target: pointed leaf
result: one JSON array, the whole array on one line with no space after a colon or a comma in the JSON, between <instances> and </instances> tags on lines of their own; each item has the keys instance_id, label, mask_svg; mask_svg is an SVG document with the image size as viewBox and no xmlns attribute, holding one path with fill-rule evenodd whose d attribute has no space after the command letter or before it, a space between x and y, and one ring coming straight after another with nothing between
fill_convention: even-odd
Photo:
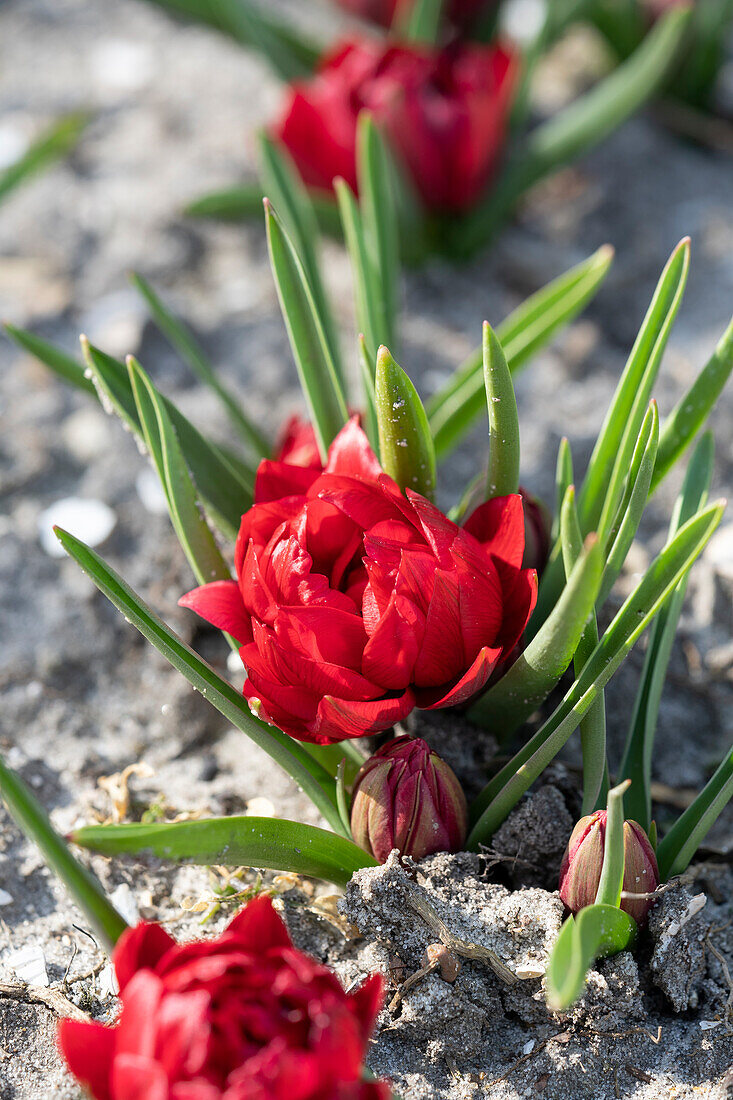
<instances>
[{"instance_id":1,"label":"pointed leaf","mask_svg":"<svg viewBox=\"0 0 733 1100\"><path fill-rule=\"evenodd\" d=\"M518 493L519 487L520 447L519 423L515 395L510 373L502 347L487 321L483 324L483 361L489 425L489 453L487 483L487 499Z\"/></svg>"},{"instance_id":2,"label":"pointed leaf","mask_svg":"<svg viewBox=\"0 0 733 1100\"><path fill-rule=\"evenodd\" d=\"M467 841L468 850L475 850L479 844L486 843L521 797L565 744L583 717L681 579L685 576L719 524L725 507L724 502L717 502L703 510L682 526L676 536L659 554L616 615L578 677L560 704L540 729L487 785L470 807L472 820L476 822Z\"/></svg>"},{"instance_id":3,"label":"pointed leaf","mask_svg":"<svg viewBox=\"0 0 733 1100\"><path fill-rule=\"evenodd\" d=\"M269 201L265 199L265 214L270 261L281 307L301 383L317 438L322 460L326 461L329 446L348 419L346 402L328 346L323 327L303 266Z\"/></svg>"},{"instance_id":4,"label":"pointed leaf","mask_svg":"<svg viewBox=\"0 0 733 1100\"><path fill-rule=\"evenodd\" d=\"M0 203L15 189L34 175L41 172L53 163L67 156L75 147L89 121L89 116L84 113L73 113L56 121L30 145L21 157L0 171Z\"/></svg>"},{"instance_id":5,"label":"pointed leaf","mask_svg":"<svg viewBox=\"0 0 733 1100\"><path fill-rule=\"evenodd\" d=\"M516 372L564 326L577 316L596 294L608 273L613 257L613 249L606 245L590 257L548 284L515 309L497 328L496 334L503 347L510 370ZM427 410L438 456L447 454L468 430L475 419L484 411L485 391L483 376L483 349L479 346L454 374L450 380L428 403Z\"/></svg>"},{"instance_id":6,"label":"pointed leaf","mask_svg":"<svg viewBox=\"0 0 733 1100\"><path fill-rule=\"evenodd\" d=\"M189 203L184 207L183 213L189 216L236 222L244 222L261 217L262 212L263 188L260 182L242 184L208 193ZM337 207L330 192L316 192L312 189L308 192L310 202L316 216L321 232L337 238L341 238L341 225Z\"/></svg>"},{"instance_id":7,"label":"pointed leaf","mask_svg":"<svg viewBox=\"0 0 733 1100\"><path fill-rule=\"evenodd\" d=\"M416 390L409 378L394 360L386 347L380 347L377 359L375 392L382 466L403 490L409 488L431 499L435 491L436 481L435 455L426 414Z\"/></svg>"},{"instance_id":8,"label":"pointed leaf","mask_svg":"<svg viewBox=\"0 0 733 1100\"><path fill-rule=\"evenodd\" d=\"M625 866L624 817L623 798L632 781L627 779L608 792L607 815L603 861L599 883L595 900L596 904L605 904L617 907L620 905Z\"/></svg>"},{"instance_id":9,"label":"pointed leaf","mask_svg":"<svg viewBox=\"0 0 733 1100\"><path fill-rule=\"evenodd\" d=\"M504 738L518 728L547 697L571 662L586 623L594 607L601 581L603 566L602 548L595 536L589 536L584 549L555 608L531 643L526 647L506 673L489 689L469 711L470 717L481 724L488 724Z\"/></svg>"},{"instance_id":10,"label":"pointed leaf","mask_svg":"<svg viewBox=\"0 0 733 1100\"><path fill-rule=\"evenodd\" d=\"M34 795L19 776L10 769L0 757L0 796L11 816L26 837L36 845L48 866L63 883L72 899L80 908L106 948L110 950L128 926L108 899L101 884L93 873L77 861L53 827L47 814Z\"/></svg>"},{"instance_id":11,"label":"pointed leaf","mask_svg":"<svg viewBox=\"0 0 733 1100\"><path fill-rule=\"evenodd\" d=\"M387 325L381 309L381 294L378 284L378 273L366 242L361 212L352 191L343 179L338 178L333 181L353 273L357 324L365 338L368 355L373 359L377 349L387 338L386 334Z\"/></svg>"},{"instance_id":12,"label":"pointed leaf","mask_svg":"<svg viewBox=\"0 0 733 1100\"><path fill-rule=\"evenodd\" d=\"M376 404L375 381L375 360L370 358L364 334L358 335L359 363L364 395L364 412L362 420L362 425L373 449L378 452L379 442Z\"/></svg>"},{"instance_id":13,"label":"pointed leaf","mask_svg":"<svg viewBox=\"0 0 733 1100\"><path fill-rule=\"evenodd\" d=\"M341 827L336 805L334 781L300 744L273 726L269 726L254 717L242 695L177 636L96 553L69 533L57 528L56 534L65 550L74 558L103 594L124 614L126 618L219 712L275 760L314 803L332 827L338 831Z\"/></svg>"},{"instance_id":14,"label":"pointed leaf","mask_svg":"<svg viewBox=\"0 0 733 1100\"><path fill-rule=\"evenodd\" d=\"M2 326L11 340L54 372L60 379L97 398L97 391L84 366L78 360L55 345L30 332L6 323Z\"/></svg>"},{"instance_id":15,"label":"pointed leaf","mask_svg":"<svg viewBox=\"0 0 733 1100\"><path fill-rule=\"evenodd\" d=\"M245 414L238 400L217 376L208 358L186 325L182 323L163 302L148 281L140 274L133 272L130 277L133 284L145 300L158 327L169 342L202 383L212 389L224 406L232 423L245 441L251 446L258 457L267 457L270 452L270 445L267 439Z\"/></svg>"}]
</instances>

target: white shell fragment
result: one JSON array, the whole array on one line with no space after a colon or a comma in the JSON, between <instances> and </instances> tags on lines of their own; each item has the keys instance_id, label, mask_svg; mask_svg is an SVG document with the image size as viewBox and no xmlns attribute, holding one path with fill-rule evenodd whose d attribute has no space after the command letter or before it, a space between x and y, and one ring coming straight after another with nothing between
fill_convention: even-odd
<instances>
[{"instance_id":1,"label":"white shell fragment","mask_svg":"<svg viewBox=\"0 0 733 1100\"><path fill-rule=\"evenodd\" d=\"M137 924L140 918L137 902L130 888L125 882L116 887L110 896L110 900L117 911L129 925L133 925Z\"/></svg>"},{"instance_id":2,"label":"white shell fragment","mask_svg":"<svg viewBox=\"0 0 733 1100\"><path fill-rule=\"evenodd\" d=\"M163 515L167 513L168 509L166 498L158 476L150 466L146 466L138 473L135 484L138 496L146 511L154 515Z\"/></svg>"},{"instance_id":3,"label":"white shell fragment","mask_svg":"<svg viewBox=\"0 0 733 1100\"><path fill-rule=\"evenodd\" d=\"M52 528L58 525L91 547L102 544L110 535L116 524L116 515L108 506L99 500L68 497L57 501L46 509L38 518L38 529L40 542L46 553L53 557L63 557L65 553Z\"/></svg>"},{"instance_id":4,"label":"white shell fragment","mask_svg":"<svg viewBox=\"0 0 733 1100\"><path fill-rule=\"evenodd\" d=\"M8 905L12 903L14 899L12 895L0 887L0 907Z\"/></svg>"},{"instance_id":5,"label":"white shell fragment","mask_svg":"<svg viewBox=\"0 0 733 1100\"><path fill-rule=\"evenodd\" d=\"M39 945L30 943L5 955L4 960L5 965L12 970L18 979L30 985L49 987L49 982L44 951Z\"/></svg>"}]
</instances>

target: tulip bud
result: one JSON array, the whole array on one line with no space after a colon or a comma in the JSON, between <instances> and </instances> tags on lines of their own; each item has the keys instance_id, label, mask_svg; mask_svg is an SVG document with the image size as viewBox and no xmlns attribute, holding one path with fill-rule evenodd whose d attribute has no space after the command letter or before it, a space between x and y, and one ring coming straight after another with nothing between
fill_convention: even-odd
<instances>
[{"instance_id":1,"label":"tulip bud","mask_svg":"<svg viewBox=\"0 0 733 1100\"><path fill-rule=\"evenodd\" d=\"M541 574L547 562L550 551L550 541L552 526L552 518L549 510L542 500L530 494L520 486L519 491L522 498L524 512L525 546L522 568L534 568Z\"/></svg>"},{"instance_id":2,"label":"tulip bud","mask_svg":"<svg viewBox=\"0 0 733 1100\"><path fill-rule=\"evenodd\" d=\"M357 776L352 797L351 824L354 841L383 863L393 849L417 859L438 851L458 851L466 839L468 822L466 798L454 772L422 739L402 736L387 743L365 762Z\"/></svg>"},{"instance_id":3,"label":"tulip bud","mask_svg":"<svg viewBox=\"0 0 733 1100\"><path fill-rule=\"evenodd\" d=\"M574 913L594 902L599 884L604 855L607 812L603 810L584 817L576 824L567 846L560 870L560 896L565 905ZM626 893L648 894L656 890L659 883L659 873L655 854L647 835L638 823L628 819L624 824L624 850L625 864L622 890ZM620 907L639 924L643 924L654 899L621 897Z\"/></svg>"}]
</instances>

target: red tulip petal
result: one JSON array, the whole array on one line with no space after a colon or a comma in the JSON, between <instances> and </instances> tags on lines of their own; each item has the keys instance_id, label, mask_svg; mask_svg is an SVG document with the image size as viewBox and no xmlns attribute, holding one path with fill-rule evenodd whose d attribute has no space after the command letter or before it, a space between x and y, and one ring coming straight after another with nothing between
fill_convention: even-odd
<instances>
[{"instance_id":1,"label":"red tulip petal","mask_svg":"<svg viewBox=\"0 0 733 1100\"><path fill-rule=\"evenodd\" d=\"M451 563L451 549L460 529L432 503L419 494L407 488L406 495L415 512L420 526L429 545L442 567L449 567Z\"/></svg>"},{"instance_id":2,"label":"red tulip petal","mask_svg":"<svg viewBox=\"0 0 733 1100\"><path fill-rule=\"evenodd\" d=\"M372 449L365 433L359 425L359 417L353 416L337 435L329 448L328 461L325 468L325 473L364 478L368 480L377 480L384 471Z\"/></svg>"},{"instance_id":3,"label":"red tulip petal","mask_svg":"<svg viewBox=\"0 0 733 1100\"><path fill-rule=\"evenodd\" d=\"M144 969L154 970L167 952L176 946L175 941L161 925L153 923L141 923L122 934L113 952L113 958L117 980L122 993L135 974Z\"/></svg>"},{"instance_id":4,"label":"red tulip petal","mask_svg":"<svg viewBox=\"0 0 733 1100\"><path fill-rule=\"evenodd\" d=\"M117 1056L114 1062L112 1073L112 1084L114 1100L169 1100L168 1078L161 1066L152 1058L130 1052Z\"/></svg>"},{"instance_id":5,"label":"red tulip petal","mask_svg":"<svg viewBox=\"0 0 733 1100\"><path fill-rule=\"evenodd\" d=\"M357 1019L363 1040L367 1042L371 1035L378 1015L382 1007L384 996L384 981L381 974L376 973L371 975L353 992L349 996L353 1010Z\"/></svg>"},{"instance_id":6,"label":"red tulip petal","mask_svg":"<svg viewBox=\"0 0 733 1100\"><path fill-rule=\"evenodd\" d=\"M464 665L460 612L460 599L458 579L454 571L439 569L435 573L432 599L428 611L419 655L414 667L414 683L420 687L431 687L449 682L459 674Z\"/></svg>"},{"instance_id":7,"label":"red tulip petal","mask_svg":"<svg viewBox=\"0 0 733 1100\"><path fill-rule=\"evenodd\" d=\"M362 658L367 639L362 618L356 614L325 606L312 605L298 608L281 607L275 626L277 637L284 647L290 647L303 656L319 661L341 665L353 669L362 669Z\"/></svg>"},{"instance_id":8,"label":"red tulip petal","mask_svg":"<svg viewBox=\"0 0 733 1100\"><path fill-rule=\"evenodd\" d=\"M275 459L280 462L303 467L309 467L321 470L322 466L314 429L311 423L302 419L298 414L293 414L283 426L276 450Z\"/></svg>"},{"instance_id":9,"label":"red tulip petal","mask_svg":"<svg viewBox=\"0 0 733 1100\"><path fill-rule=\"evenodd\" d=\"M538 588L537 574L535 570L515 570L497 561L501 577L504 594L504 617L497 642L501 642L506 654L509 654L520 640L536 604Z\"/></svg>"},{"instance_id":10,"label":"red tulip petal","mask_svg":"<svg viewBox=\"0 0 733 1100\"><path fill-rule=\"evenodd\" d=\"M463 528L489 549L494 556L518 568L521 567L525 544L523 503L520 494L514 494L507 496L494 498L480 505L463 524Z\"/></svg>"},{"instance_id":11,"label":"red tulip petal","mask_svg":"<svg viewBox=\"0 0 733 1100\"><path fill-rule=\"evenodd\" d=\"M413 678L413 672L418 654L418 636L422 636L424 629L424 621L410 601L393 591L386 609L363 650L362 668L365 675L387 690L404 690Z\"/></svg>"},{"instance_id":12,"label":"red tulip petal","mask_svg":"<svg viewBox=\"0 0 733 1100\"><path fill-rule=\"evenodd\" d=\"M303 181L309 186L330 191L334 177L342 176L355 191L357 185L355 167L356 118L344 104L338 89L333 90L326 82L317 78L309 84L294 86L289 106L276 131L276 135L289 151L296 163Z\"/></svg>"},{"instance_id":13,"label":"red tulip petal","mask_svg":"<svg viewBox=\"0 0 733 1100\"><path fill-rule=\"evenodd\" d=\"M212 625L230 634L242 645L251 639L250 617L246 611L237 582L232 580L223 580L209 583L196 588L179 599L178 604L193 611Z\"/></svg>"},{"instance_id":14,"label":"red tulip petal","mask_svg":"<svg viewBox=\"0 0 733 1100\"><path fill-rule=\"evenodd\" d=\"M320 468L290 464L285 462L265 459L260 462L256 476L254 498L257 504L300 495L305 496L311 486L320 475Z\"/></svg>"},{"instance_id":15,"label":"red tulip petal","mask_svg":"<svg viewBox=\"0 0 733 1100\"><path fill-rule=\"evenodd\" d=\"M322 699L318 708L318 715L313 727L314 738L319 743L330 743L380 732L405 719L415 706L413 693L408 689L405 693L395 698L380 699L368 701L351 701L327 696Z\"/></svg>"},{"instance_id":16,"label":"red tulip petal","mask_svg":"<svg viewBox=\"0 0 733 1100\"><path fill-rule=\"evenodd\" d=\"M121 992L123 1008L117 1029L117 1038L116 1049L118 1053L131 1053L153 1058L155 1051L155 1029L149 1025L156 1017L164 990L163 982L151 969L142 969L131 977Z\"/></svg>"},{"instance_id":17,"label":"red tulip petal","mask_svg":"<svg viewBox=\"0 0 733 1100\"><path fill-rule=\"evenodd\" d=\"M384 520L391 520L399 525L403 519L401 511L392 498L382 489L381 485L333 474L325 474L318 485L319 497L337 508L357 524L365 532Z\"/></svg>"},{"instance_id":18,"label":"red tulip petal","mask_svg":"<svg viewBox=\"0 0 733 1100\"><path fill-rule=\"evenodd\" d=\"M116 1030L96 1023L62 1019L58 1026L58 1044L62 1055L72 1073L96 1100L112 1100L110 1077L115 1050Z\"/></svg>"},{"instance_id":19,"label":"red tulip petal","mask_svg":"<svg viewBox=\"0 0 733 1100\"><path fill-rule=\"evenodd\" d=\"M270 898L263 894L251 900L233 919L226 928L226 936L234 935L241 945L259 953L272 949L292 946L292 942L286 926L282 918L275 909Z\"/></svg>"},{"instance_id":20,"label":"red tulip petal","mask_svg":"<svg viewBox=\"0 0 733 1100\"><path fill-rule=\"evenodd\" d=\"M480 652L467 672L451 687L447 691L443 689L426 689L416 692L418 706L422 709L435 709L463 704L483 689L503 652L502 648L493 648L486 646Z\"/></svg>"}]
</instances>

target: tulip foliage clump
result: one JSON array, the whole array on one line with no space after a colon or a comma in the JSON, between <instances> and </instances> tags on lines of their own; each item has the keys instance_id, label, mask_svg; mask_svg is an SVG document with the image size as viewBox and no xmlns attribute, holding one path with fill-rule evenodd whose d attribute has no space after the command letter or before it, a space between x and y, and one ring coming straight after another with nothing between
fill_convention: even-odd
<instances>
[{"instance_id":1,"label":"tulip foliage clump","mask_svg":"<svg viewBox=\"0 0 733 1100\"><path fill-rule=\"evenodd\" d=\"M638 36L617 69L562 111L532 126L533 83L538 60L578 20L592 20L601 0L551 0L528 41L517 42L503 26L501 0L334 0L339 6L360 19L331 43L319 42L251 0L155 0L169 11L210 24L263 55L286 86L281 114L266 128L266 137L291 159L304 183L312 190L318 216L325 230L339 226L334 201L339 179L353 190L357 186L358 118L368 110L389 143L394 178L399 186L398 225L406 256L416 263L435 249L458 257L472 252L490 240L528 188L598 144L653 97L670 75L690 34L691 12L675 3ZM267 152L261 156L261 184L234 186L199 199L188 208L192 214L233 218L257 215L263 190L273 196Z\"/></svg>"},{"instance_id":2,"label":"tulip foliage clump","mask_svg":"<svg viewBox=\"0 0 733 1100\"><path fill-rule=\"evenodd\" d=\"M561 895L571 911L547 974L551 1003L565 1006L581 991L586 968L596 954L629 946L659 884L683 871L733 791L733 751L666 835L657 838L650 797L653 745L663 681L690 570L721 520L725 502L707 500L713 465L712 437L701 430L733 367L733 325L676 406L662 421L652 394L689 271L690 242L682 240L664 268L583 475L575 471L571 443L564 437L557 458L555 519L520 487L521 431L512 377L598 291L611 263L606 248L537 292L495 328L485 322L481 345L426 404L388 346L397 351L395 196L388 152L370 117L360 119L359 200L344 183L338 199L354 271L359 339L352 345L361 370L360 394L351 393L320 269L309 198L274 146L268 148L277 201L264 204L270 261L310 421L292 420L275 448L255 426L233 390L223 386L188 330L141 276L133 276L160 328L222 402L237 436L223 444L204 436L158 388L135 358L123 364L83 339L83 363L29 333L8 326L9 336L65 379L99 399L140 439L160 477L172 523L197 584L180 601L216 627L242 662L247 676L242 693L184 642L99 555L65 530L56 532L63 546L125 617L230 722L288 773L321 813L324 829L293 821L252 817L85 827L72 834L74 843L108 855L150 853L167 860L288 870L344 886L357 869L376 865L395 849L416 859L435 851L480 850L576 732L582 753L583 818L572 836L562 874ZM502 744L502 761L469 805L458 778L430 745L403 734L400 724L418 709L460 711L479 738L486 729ZM12 772L0 766L0 789L12 812L38 843L108 943L118 940L122 922ZM609 602L651 494L688 453L687 467L664 545L617 611ZM646 659L622 760L607 759L605 686L649 627ZM440 462L480 418L487 428L488 457L449 511L439 505Z\"/></svg>"}]
</instances>

